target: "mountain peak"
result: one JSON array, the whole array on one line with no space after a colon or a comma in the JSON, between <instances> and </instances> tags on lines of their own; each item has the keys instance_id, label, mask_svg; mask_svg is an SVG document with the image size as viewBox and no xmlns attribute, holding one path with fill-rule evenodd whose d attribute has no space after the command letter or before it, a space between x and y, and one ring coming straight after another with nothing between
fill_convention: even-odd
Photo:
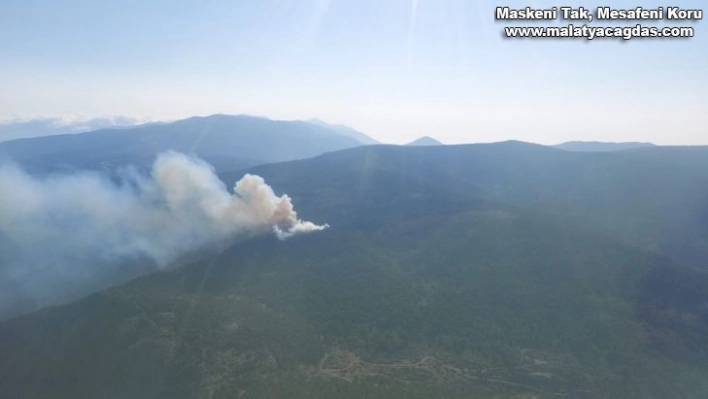
<instances>
[{"instance_id":1,"label":"mountain peak","mask_svg":"<svg viewBox=\"0 0 708 399\"><path fill-rule=\"evenodd\" d=\"M405 145L410 146L435 146L444 145L443 143L429 136L423 136Z\"/></svg>"}]
</instances>

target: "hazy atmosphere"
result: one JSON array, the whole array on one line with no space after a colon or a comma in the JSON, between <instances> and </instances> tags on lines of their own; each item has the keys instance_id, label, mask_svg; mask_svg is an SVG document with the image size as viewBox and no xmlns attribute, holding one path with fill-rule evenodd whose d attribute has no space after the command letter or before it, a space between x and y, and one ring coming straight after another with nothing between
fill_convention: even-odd
<instances>
[{"instance_id":1,"label":"hazy atmosphere","mask_svg":"<svg viewBox=\"0 0 708 399\"><path fill-rule=\"evenodd\" d=\"M145 120L170 120L217 113L256 115L285 120L319 118L328 122L346 124L382 142L405 143L427 134L447 143L490 142L511 139L547 144L573 140L624 141L651 141L658 144L707 144L708 71L708 33L704 23L681 22L696 27L696 37L690 39L617 41L507 40L499 32L505 24L493 22L495 2L452 0L292 0L191 2L187 1L6 1L2 4L0 120L59 117L65 120L120 116ZM541 8L559 5L546 1L530 1L528 5ZM632 8L638 5L629 1L615 1L612 6ZM702 1L683 1L681 7L702 7ZM643 1L644 8L665 4L658 1Z\"/></svg>"},{"instance_id":2,"label":"hazy atmosphere","mask_svg":"<svg viewBox=\"0 0 708 399\"><path fill-rule=\"evenodd\" d=\"M0 2L0 310L0 399L470 399L637 399L708 398L708 35L702 1L683 1L680 6L654 1L568 4L543 1L496 3L486 0L98 0L7 0Z\"/></svg>"}]
</instances>

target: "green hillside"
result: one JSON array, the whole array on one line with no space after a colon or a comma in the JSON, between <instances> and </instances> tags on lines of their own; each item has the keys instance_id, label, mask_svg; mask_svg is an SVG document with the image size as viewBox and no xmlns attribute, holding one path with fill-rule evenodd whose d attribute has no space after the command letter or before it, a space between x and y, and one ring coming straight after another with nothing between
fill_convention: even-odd
<instances>
[{"instance_id":1,"label":"green hillside","mask_svg":"<svg viewBox=\"0 0 708 399\"><path fill-rule=\"evenodd\" d=\"M289 193L304 219L331 223L331 229L282 242L268 236L238 243L222 253L173 271L149 275L65 306L50 308L0 324L0 397L17 398L472 398L697 398L708 394L708 275L698 270L707 237L696 218L708 172L705 149L649 149L612 153L573 153L519 143L493 145L414 148L375 146L333 153L309 160L264 166L253 169L280 191ZM675 230L696 239L683 248L664 246Z\"/></svg>"},{"instance_id":2,"label":"green hillside","mask_svg":"<svg viewBox=\"0 0 708 399\"><path fill-rule=\"evenodd\" d=\"M518 206L528 210L556 216L568 222L612 236L626 243L659 252L692 267L708 271L708 147L656 147L606 153L575 153L519 142L505 142L492 144L447 146L428 148L385 146L364 147L327 154L304 162L264 165L251 169L278 188L294 197L307 217L321 217L331 221L346 217L353 207L385 206L396 201L388 195L399 195L407 201L411 195L431 199L432 203L420 212L465 198L477 198ZM224 175L225 180L232 181L238 174ZM433 196L445 198L442 203Z\"/></svg>"}]
</instances>

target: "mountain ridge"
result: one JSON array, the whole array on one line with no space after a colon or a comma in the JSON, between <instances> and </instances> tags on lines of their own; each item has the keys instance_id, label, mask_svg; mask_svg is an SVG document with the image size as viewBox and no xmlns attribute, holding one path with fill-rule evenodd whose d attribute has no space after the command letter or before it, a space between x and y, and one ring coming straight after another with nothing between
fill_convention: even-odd
<instances>
[{"instance_id":1,"label":"mountain ridge","mask_svg":"<svg viewBox=\"0 0 708 399\"><path fill-rule=\"evenodd\" d=\"M206 117L193 117L168 123L149 123L128 128L99 130L90 132L19 139L0 143L0 157L14 161L32 172L50 172L58 169L89 169L110 170L129 165L146 167L159 152L173 150L199 156L211 162L220 162L219 169L234 170L259 163L308 158L325 152L358 146L362 143L335 130L301 121L280 121L251 116L214 114Z\"/></svg>"},{"instance_id":2,"label":"mountain ridge","mask_svg":"<svg viewBox=\"0 0 708 399\"><path fill-rule=\"evenodd\" d=\"M316 118L312 118L305 121L309 123L312 123L332 129L340 133L353 138L357 140L366 145L370 145L381 144L380 142L363 133L348 126L340 124L331 124Z\"/></svg>"},{"instance_id":3,"label":"mountain ridge","mask_svg":"<svg viewBox=\"0 0 708 399\"><path fill-rule=\"evenodd\" d=\"M647 142L609 142L587 141L572 141L554 145L553 147L569 151L603 152L610 151L619 151L643 148L654 147L657 145Z\"/></svg>"}]
</instances>

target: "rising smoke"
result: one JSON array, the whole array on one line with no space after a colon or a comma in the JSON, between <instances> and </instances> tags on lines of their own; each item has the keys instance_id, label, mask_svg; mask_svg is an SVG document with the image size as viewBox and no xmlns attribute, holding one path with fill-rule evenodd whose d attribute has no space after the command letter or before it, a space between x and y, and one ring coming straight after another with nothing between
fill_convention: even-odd
<instances>
[{"instance_id":1,"label":"rising smoke","mask_svg":"<svg viewBox=\"0 0 708 399\"><path fill-rule=\"evenodd\" d=\"M282 240L296 234L321 230L329 226L299 220L288 195L277 196L261 177L247 174L235 184L234 195L230 193L208 163L174 152L158 155L149 176L141 175L134 171L124 171L117 183L100 174L87 172L43 178L32 177L15 166L0 166L0 287L10 279L15 287L22 286L27 291L46 291L46 281L52 276L55 287L62 280L86 278L86 274L101 274L100 268L136 259L150 259L159 267L165 267L186 254L213 246L252 236L272 233Z\"/></svg>"}]
</instances>

